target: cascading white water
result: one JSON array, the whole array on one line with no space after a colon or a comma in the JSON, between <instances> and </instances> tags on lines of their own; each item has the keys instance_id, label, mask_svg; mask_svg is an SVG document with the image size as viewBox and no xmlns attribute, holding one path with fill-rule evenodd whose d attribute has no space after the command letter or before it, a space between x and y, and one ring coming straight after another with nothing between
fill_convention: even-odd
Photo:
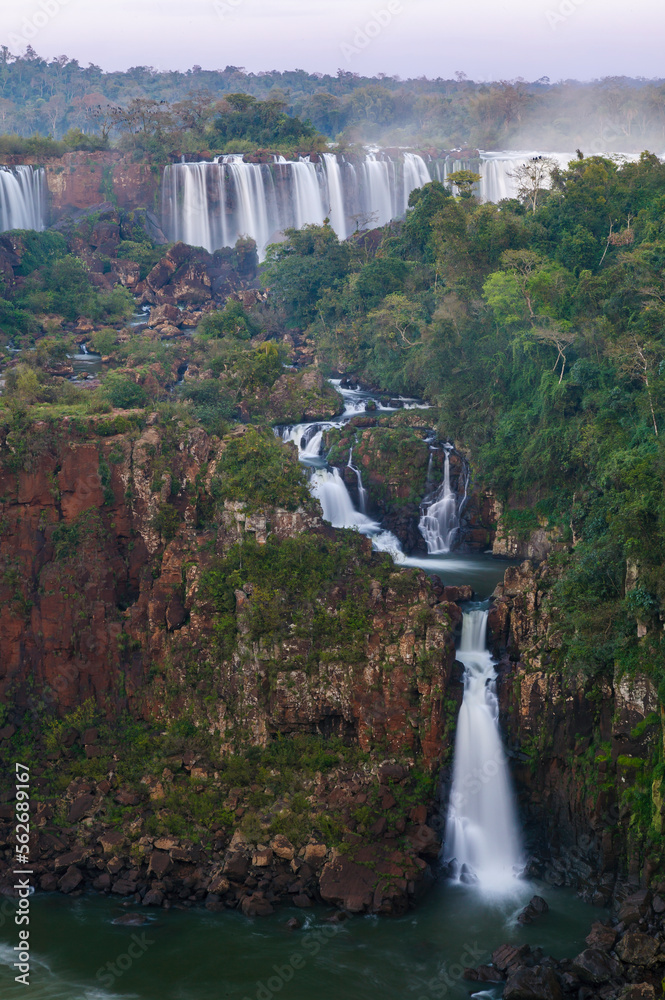
<instances>
[{"instance_id":1,"label":"cascading white water","mask_svg":"<svg viewBox=\"0 0 665 1000\"><path fill-rule=\"evenodd\" d=\"M42 231L45 227L46 201L46 188L45 173L43 169L21 164L13 168L0 167L0 232L15 229L28 229Z\"/></svg>"},{"instance_id":2,"label":"cascading white water","mask_svg":"<svg viewBox=\"0 0 665 1000\"><path fill-rule=\"evenodd\" d=\"M453 449L452 444L444 444L444 480L431 501L423 503L423 511L419 523L419 529L427 545L428 554L440 554L449 552L459 529L460 521L456 494L451 487L450 464L450 455Z\"/></svg>"},{"instance_id":3,"label":"cascading white water","mask_svg":"<svg viewBox=\"0 0 665 1000\"><path fill-rule=\"evenodd\" d=\"M540 156L546 156L555 161L561 168L565 168L570 161L575 158L575 154L561 153L546 153L534 151L507 151L503 152L481 152L478 170L482 177L479 187L479 196L481 201L498 203L504 199L517 198L517 180L514 176L516 169L535 157Z\"/></svg>"},{"instance_id":4,"label":"cascading white water","mask_svg":"<svg viewBox=\"0 0 665 1000\"><path fill-rule=\"evenodd\" d=\"M321 502L324 520L328 521L333 527L357 529L364 533L378 532L378 525L370 518L355 509L347 488L337 468L315 470L310 481L310 488L313 495Z\"/></svg>"},{"instance_id":5,"label":"cascading white water","mask_svg":"<svg viewBox=\"0 0 665 1000\"><path fill-rule=\"evenodd\" d=\"M346 239L349 233L345 207L344 190L341 165L336 155L328 153L323 155L328 183L329 204L328 213L331 225L341 240Z\"/></svg>"},{"instance_id":6,"label":"cascading white water","mask_svg":"<svg viewBox=\"0 0 665 1000\"><path fill-rule=\"evenodd\" d=\"M180 163L165 167L162 191L163 228L170 238L211 250L234 245L240 235L255 238L261 259L269 242L276 241L285 228L299 228L310 223L321 224L327 216L339 237L344 240L354 228L354 219L364 226L382 226L406 212L411 192L434 179L444 182L457 170L474 170L482 176L476 190L481 201L497 202L516 195L515 169L535 155L549 155L565 168L573 154L508 151L500 152L480 152L478 159L461 159L451 155L427 161L418 154L406 152L397 157L369 151L357 166L332 153L325 153L316 162L305 156L294 162L277 155L268 164L246 164L240 154L221 156L212 162Z\"/></svg>"},{"instance_id":7,"label":"cascading white water","mask_svg":"<svg viewBox=\"0 0 665 1000\"><path fill-rule=\"evenodd\" d=\"M515 888L515 877L522 865L522 849L509 773L498 724L499 711L496 690L496 671L486 644L488 610L478 608L464 613L462 637L458 657L464 665L464 694L457 725L453 778L446 828L443 859L452 864L461 881L477 881L480 888L495 892L505 892Z\"/></svg>"},{"instance_id":8,"label":"cascading white water","mask_svg":"<svg viewBox=\"0 0 665 1000\"><path fill-rule=\"evenodd\" d=\"M406 153L395 160L385 154L368 153L358 169L332 153L327 153L315 162L306 156L293 163L277 156L269 164L248 164L237 154L219 157L213 162L181 163L169 165L164 170L162 192L162 210L163 226L170 239L204 247L211 252L223 246L233 246L240 235L255 238L261 258L269 242L275 241L286 228L300 228L309 223L321 224L326 217L342 240L353 230L353 219L365 220L363 224L384 225L405 212L411 191L429 182L430 174L424 159L415 153Z\"/></svg>"},{"instance_id":9,"label":"cascading white water","mask_svg":"<svg viewBox=\"0 0 665 1000\"><path fill-rule=\"evenodd\" d=\"M349 457L347 467L353 471L357 477L358 495L360 510L362 514L366 513L368 491L363 486L361 471L353 465L353 449L351 448L349 452Z\"/></svg>"},{"instance_id":10,"label":"cascading white water","mask_svg":"<svg viewBox=\"0 0 665 1000\"><path fill-rule=\"evenodd\" d=\"M282 429L281 434L282 441L294 443L298 449L298 456L300 461L317 458L320 454L324 427L333 425L305 424L299 424L291 426L287 426Z\"/></svg>"},{"instance_id":11,"label":"cascading white water","mask_svg":"<svg viewBox=\"0 0 665 1000\"><path fill-rule=\"evenodd\" d=\"M404 214L408 208L409 197L412 191L429 183L431 179L425 162L422 157L412 153L406 152L404 156L403 209Z\"/></svg>"}]
</instances>

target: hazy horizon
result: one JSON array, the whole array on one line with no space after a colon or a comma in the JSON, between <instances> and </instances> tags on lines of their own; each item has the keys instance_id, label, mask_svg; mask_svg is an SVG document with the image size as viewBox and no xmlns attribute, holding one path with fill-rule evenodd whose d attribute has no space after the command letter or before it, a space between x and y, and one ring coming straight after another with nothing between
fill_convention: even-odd
<instances>
[{"instance_id":1,"label":"hazy horizon","mask_svg":"<svg viewBox=\"0 0 665 1000\"><path fill-rule=\"evenodd\" d=\"M665 8L653 0L638 0L630 6L619 0L588 0L513 0L499 5L488 0L470 0L461 15L452 7L447 10L435 0L384 0L360 5L349 0L162 0L109 0L95 8L78 0L15 0L0 11L0 42L19 55L30 45L45 59L65 54L85 65L92 62L108 72L143 65L160 70L219 69L231 64L253 72L302 69L310 73L336 73L340 69L366 76L435 77L452 78L458 70L477 82L513 78L591 81L608 75L659 79L665 75L661 47Z\"/></svg>"}]
</instances>

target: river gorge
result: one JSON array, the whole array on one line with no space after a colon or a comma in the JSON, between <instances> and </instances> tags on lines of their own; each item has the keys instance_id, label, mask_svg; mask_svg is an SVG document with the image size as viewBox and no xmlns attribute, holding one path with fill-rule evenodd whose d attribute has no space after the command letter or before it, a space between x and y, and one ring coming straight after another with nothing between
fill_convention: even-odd
<instances>
[{"instance_id":1,"label":"river gorge","mask_svg":"<svg viewBox=\"0 0 665 1000\"><path fill-rule=\"evenodd\" d=\"M14 327L2 359L3 420L0 442L0 637L1 753L29 768L31 781L32 995L43 1000L189 1000L358 997L541 1000L655 997L665 969L665 882L661 873L663 717L657 680L645 669L586 672L561 660L560 583L579 543L580 492L574 490L567 522L553 518L541 494L484 477L477 453L434 396L425 399L386 366L392 391L329 359L334 333L362 343L379 330L378 364L428 342L455 343L453 378L463 382L471 348L458 332L465 277L453 286L454 253L441 255L447 299L421 289L423 261L370 310L368 327L323 315L322 298L354 300L360 279L326 283L307 323L287 316L285 285L260 283L259 263L272 240L311 224L332 255L350 246L363 266L381 266L379 228L414 215L421 189L440 199L460 241L465 210L496 221L495 202L516 195L512 174L526 154L486 154L468 150L440 156L375 151L347 161L331 153L258 162L238 154L153 168L115 153L69 154L59 163L7 165L0 183L0 267L7 291L40 308L38 327ZM14 977L15 790L4 780L0 805L0 986L8 1000L23 994ZM555 336L560 358L535 375L568 420L585 386L599 392L600 375L579 363L563 400L568 328L536 327L525 313L531 354ZM37 282L55 253L80 259L99 298L89 315L58 313ZM514 325L521 280L540 264L536 257L502 258L497 311L478 340ZM454 199L430 181L446 181L454 167L481 171L480 190ZM645 557L621 563L621 601L639 586ZM641 639L656 628L656 614L642 597L636 625ZM551 310L563 265L538 275ZM630 226L606 240L605 251L628 252L635 237ZM496 289L485 281L466 303L479 314ZM487 370L497 373L514 346L495 350ZM475 408L494 417L480 392L459 419ZM120 291L122 320L107 316ZM403 316L408 291L421 309ZM33 268L40 233L47 251Z\"/></svg>"}]
</instances>

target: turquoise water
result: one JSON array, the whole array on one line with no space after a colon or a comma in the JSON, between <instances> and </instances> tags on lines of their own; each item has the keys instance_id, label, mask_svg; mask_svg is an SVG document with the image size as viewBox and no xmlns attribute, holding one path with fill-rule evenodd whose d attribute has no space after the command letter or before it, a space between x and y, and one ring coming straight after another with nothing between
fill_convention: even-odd
<instances>
[{"instance_id":1,"label":"turquoise water","mask_svg":"<svg viewBox=\"0 0 665 1000\"><path fill-rule=\"evenodd\" d=\"M497 559L486 553L465 553L454 551L448 554L433 556L424 555L416 557L407 557L401 566L422 569L429 574L438 575L445 586L471 586L477 599L484 600L491 596L497 584L502 583L507 566L515 564L515 560Z\"/></svg>"},{"instance_id":2,"label":"turquoise water","mask_svg":"<svg viewBox=\"0 0 665 1000\"><path fill-rule=\"evenodd\" d=\"M150 923L142 927L114 926L113 919L129 910L120 903L101 896L86 895L73 899L57 895L33 896L31 915L32 970L29 990L14 981L12 946L17 943L17 929L7 917L0 929L0 996L5 1000L157 1000L332 1000L428 1000L496 997L498 992L461 979L462 967L486 961L497 946L507 941L528 943L558 957L578 954L592 922L601 911L580 901L571 891L532 883L518 883L514 898L493 902L471 888L439 882L416 910L401 918L354 917L340 926L324 922L331 911L281 908L272 917L250 920L235 912L213 914L203 910L149 911ZM552 909L538 923L524 929L515 923L515 916L536 891L546 897ZM302 930L290 931L285 925L291 915L305 921Z\"/></svg>"}]
</instances>

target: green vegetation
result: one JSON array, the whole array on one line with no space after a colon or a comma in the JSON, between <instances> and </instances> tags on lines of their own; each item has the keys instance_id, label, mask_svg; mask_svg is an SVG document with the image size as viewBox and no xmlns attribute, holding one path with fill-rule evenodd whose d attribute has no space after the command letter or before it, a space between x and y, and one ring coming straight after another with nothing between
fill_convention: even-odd
<instances>
[{"instance_id":1,"label":"green vegetation","mask_svg":"<svg viewBox=\"0 0 665 1000\"><path fill-rule=\"evenodd\" d=\"M261 642L266 651L274 649L276 643L289 639L305 640L297 643L299 651L290 661L279 663L279 669L302 669L317 665L331 647L349 665L363 657L368 610L367 568L361 559L362 539L347 532L341 539L329 539L323 536L305 534L277 542L270 538L262 546L251 539L233 547L226 558L205 572L201 587L204 599L212 602L217 612L215 627L221 652L227 658L235 645L238 622L235 592L243 589L252 595L241 616L250 640ZM328 595L335 584L342 584L348 595L331 603Z\"/></svg>"},{"instance_id":2,"label":"green vegetation","mask_svg":"<svg viewBox=\"0 0 665 1000\"><path fill-rule=\"evenodd\" d=\"M229 299L223 310L205 314L198 328L197 333L203 340L219 338L226 336L232 336L240 340L249 340L259 332L260 328L239 302Z\"/></svg>"},{"instance_id":3,"label":"green vegetation","mask_svg":"<svg viewBox=\"0 0 665 1000\"><path fill-rule=\"evenodd\" d=\"M519 510L514 523L526 530L541 523L558 530L563 539L577 538L573 553L557 556L548 579L557 641L551 660L571 670L612 675L617 662L625 670L643 669L665 680L665 651L658 622L665 612L665 458L662 441L665 394L665 314L660 292L663 283L665 166L648 153L639 162L622 164L598 157L580 158L554 174L552 191L541 191L535 210L517 201L481 205L472 197L454 198L436 181L413 193L405 222L387 227L374 257L367 255L361 238L340 245L327 225L287 234L287 241L270 250L264 276L290 324L315 340L317 353L333 370L348 370L390 391L424 395L440 407L440 432L470 446L478 476L507 507ZM637 566L637 582L626 587L627 561ZM647 627L647 638L637 641L637 621Z\"/></svg>"},{"instance_id":4,"label":"green vegetation","mask_svg":"<svg viewBox=\"0 0 665 1000\"><path fill-rule=\"evenodd\" d=\"M310 506L311 500L305 476L295 458L278 441L270 430L249 428L243 434L233 437L228 441L217 466L217 474L213 481L212 492L216 497L246 503L248 512L271 506L276 506L292 511L301 506Z\"/></svg>"},{"instance_id":5,"label":"green vegetation","mask_svg":"<svg viewBox=\"0 0 665 1000\"><path fill-rule=\"evenodd\" d=\"M3 127L17 134L0 137L0 154L62 155L67 149L101 149L117 137L149 153L160 149L248 151L258 146L313 149L319 140L314 131L352 143L370 140L391 146L570 149L593 142L593 149L637 150L661 143L663 123L663 82L613 77L588 83L513 80L475 83L459 72L452 79L400 79L383 75L368 77L340 69L336 75L297 71L249 73L231 64L222 70L157 71L148 65L107 73L94 64L86 67L65 56L46 61L30 47L21 57L4 50L0 57Z\"/></svg>"}]
</instances>

